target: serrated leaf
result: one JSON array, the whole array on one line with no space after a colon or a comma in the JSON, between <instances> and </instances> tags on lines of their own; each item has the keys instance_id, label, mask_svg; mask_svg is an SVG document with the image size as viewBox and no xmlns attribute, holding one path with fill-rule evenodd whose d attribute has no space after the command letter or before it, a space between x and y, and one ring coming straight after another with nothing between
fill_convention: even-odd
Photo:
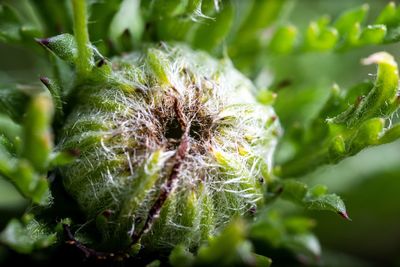
<instances>
[{"instance_id":1,"label":"serrated leaf","mask_svg":"<svg viewBox=\"0 0 400 267\"><path fill-rule=\"evenodd\" d=\"M372 55L363 61L366 64L378 64L378 68L377 77L374 86L365 98L360 98L351 106L347 110L329 121L333 123L344 123L351 127L373 117L386 117L392 114L398 106L397 96L398 80L399 80L397 63L396 63L391 55L385 52L380 52Z\"/></svg>"},{"instance_id":2,"label":"serrated leaf","mask_svg":"<svg viewBox=\"0 0 400 267\"><path fill-rule=\"evenodd\" d=\"M299 31L299 38L300 42L292 45L291 49L286 48L281 51L277 49L276 40L282 33L278 30L271 39L274 44L270 46L270 50L275 53L281 53L286 54L290 52L296 53L303 52L315 52L338 51L343 51L348 49L362 46L396 42L400 39L400 31L398 27L400 24L400 11L395 8L395 5L389 5L382 12L374 24L364 26L369 7L366 3L359 7L345 11L338 17L334 23L330 23L329 17L325 16L316 21L311 22L305 31ZM284 47L289 47L288 43L282 42L278 42Z\"/></svg>"},{"instance_id":3,"label":"serrated leaf","mask_svg":"<svg viewBox=\"0 0 400 267\"><path fill-rule=\"evenodd\" d=\"M283 183L283 189L282 198L305 207L306 209L319 210L325 210L334 212L347 217L347 214L344 202L335 194L327 194L325 187L318 185L313 188L309 189L307 185L299 181L293 180L285 180Z\"/></svg>"},{"instance_id":4,"label":"serrated leaf","mask_svg":"<svg viewBox=\"0 0 400 267\"><path fill-rule=\"evenodd\" d=\"M319 197L309 195L304 199L303 200L303 204L307 209L316 210L322 210L331 211L340 214L347 214L346 209L344 203L341 199L340 197L335 194L324 194L324 195L317 196Z\"/></svg>"},{"instance_id":5,"label":"serrated leaf","mask_svg":"<svg viewBox=\"0 0 400 267\"><path fill-rule=\"evenodd\" d=\"M400 99L398 95L398 67L393 57L384 51L372 55L363 61L364 64L378 64L377 75L373 84L369 82L360 83L346 91L341 91L336 85L332 88L330 96L317 115L309 126L292 131L290 136L298 146L294 156L285 162L280 169L280 176L287 177L301 175L323 164L334 164L345 158L353 155L370 146L374 146L393 141L400 137L397 128L391 130L391 118L400 107Z\"/></svg>"}]
</instances>

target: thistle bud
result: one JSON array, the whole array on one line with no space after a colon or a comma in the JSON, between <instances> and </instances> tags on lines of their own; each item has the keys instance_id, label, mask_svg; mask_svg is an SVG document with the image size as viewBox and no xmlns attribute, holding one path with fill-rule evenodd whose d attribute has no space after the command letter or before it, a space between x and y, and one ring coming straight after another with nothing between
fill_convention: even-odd
<instances>
[{"instance_id":1,"label":"thistle bud","mask_svg":"<svg viewBox=\"0 0 400 267\"><path fill-rule=\"evenodd\" d=\"M182 45L162 45L158 47L153 47L112 60L112 70L107 79L94 79L75 88L75 100L62 131L58 147L62 150L72 149L79 152L79 157L72 163L61 169L66 190L75 198L89 219L97 222L97 226L108 248L121 248L134 244L138 244L150 251L168 250L178 243L195 249L200 243L212 236L233 217L253 212L262 201L263 191L272 167L272 156L280 130L279 123L272 108L256 102L254 97L255 87L247 78L234 68L229 60L217 60L202 52L195 52Z\"/></svg>"}]
</instances>

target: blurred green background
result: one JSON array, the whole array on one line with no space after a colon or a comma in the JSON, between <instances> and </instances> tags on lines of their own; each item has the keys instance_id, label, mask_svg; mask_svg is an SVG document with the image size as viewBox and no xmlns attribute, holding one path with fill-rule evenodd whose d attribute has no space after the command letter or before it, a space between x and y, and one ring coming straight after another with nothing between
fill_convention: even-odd
<instances>
[{"instance_id":1,"label":"blurred green background","mask_svg":"<svg viewBox=\"0 0 400 267\"><path fill-rule=\"evenodd\" d=\"M400 141L390 144L366 150L334 166L325 166L302 178L310 184L322 183L328 185L330 191L340 194L345 201L352 221L345 221L329 213L317 212L308 212L289 206L288 212L298 214L307 214L318 222L315 230L328 257L330 251L340 252L361 259L368 266L400 266L400 193ZM276 108L284 126L307 122L326 98L333 83L337 83L343 89L366 79L372 79L371 74L375 73L375 66L362 66L359 61L376 51L387 51L393 54L398 62L400 59L400 44L355 49L341 53L314 53L284 56L272 56L265 59L265 72L271 74L275 81L290 80L290 85L279 90ZM18 82L19 86L39 85L39 75L49 72L44 53L38 46L36 55L22 47L4 45L0 45L0 79L2 84ZM345 9L358 6L364 3L370 3L370 16L372 20L388 1L378 0L299 0L293 2L290 14L284 18L300 28L306 27L309 21L316 19L323 14L329 14L333 19ZM0 180L0 227L4 226L9 218L23 213L27 204L7 182ZM288 148L282 142L276 156L277 161L285 157ZM259 86L268 86L268 77L259 77L256 81ZM299 107L298 112L287 112L287 105ZM398 115L392 120L399 120Z\"/></svg>"},{"instance_id":2,"label":"blurred green background","mask_svg":"<svg viewBox=\"0 0 400 267\"><path fill-rule=\"evenodd\" d=\"M317 220L317 226L315 230L325 251L333 250L343 252L364 260L363 265L380 266L400 266L400 141L383 146L367 149L355 156L347 159L337 165L323 167L302 178L310 184L326 184L330 191L337 193L344 199L352 221L348 222L335 217L328 213L319 212L305 213ZM342 89L367 79L372 79L375 72L375 66L361 66L360 60L377 51L386 51L394 55L396 60L400 62L400 44L370 47L341 53L330 54L316 53L297 56L288 56L274 59L278 79L290 79L292 85L279 92L276 108L279 115L287 124L293 123L305 123L323 102L331 85L336 82ZM367 3L370 5L370 18L374 18L381 8L390 1L377 0L369 1L347 0L339 1L319 0L297 1L289 20L296 25L306 26L310 19L315 19L323 14L329 14L334 18L343 9ZM285 114L286 105L300 106L305 107L295 114ZM278 159L286 154L283 144L277 154ZM399 121L398 116L394 116L393 121Z\"/></svg>"}]
</instances>

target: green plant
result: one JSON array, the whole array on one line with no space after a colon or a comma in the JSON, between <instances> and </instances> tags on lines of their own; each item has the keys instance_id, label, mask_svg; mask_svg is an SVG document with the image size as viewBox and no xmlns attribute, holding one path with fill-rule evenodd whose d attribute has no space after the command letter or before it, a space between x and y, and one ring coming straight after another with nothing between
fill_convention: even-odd
<instances>
[{"instance_id":1,"label":"green plant","mask_svg":"<svg viewBox=\"0 0 400 267\"><path fill-rule=\"evenodd\" d=\"M44 87L24 91L7 84L0 92L0 175L13 184L30 203L30 209L20 220L10 219L0 236L2 244L22 254L35 254L42 250L51 255L66 242L92 260L131 261L138 264L184 266L232 265L245 266L267 266L283 251L312 263L320 256L319 242L311 232L314 222L308 218L281 215L275 201L279 199L288 200L307 209L334 211L349 220L344 203L337 194L329 194L323 184L311 187L297 178L324 164L334 164L368 147L392 142L400 137L399 125L390 123L399 106L397 62L386 52L374 53L362 62L379 65L375 81L363 82L343 91L335 84L327 98L306 124L292 125L283 119L282 128L272 106L282 84L272 84L269 89L256 87L243 73L257 82L263 74L267 58L313 52L341 52L365 46L397 42L399 38L400 10L390 2L371 25L363 26L368 10L367 4L345 12L332 23L326 16L313 22L304 30L282 22L293 2L277 0L254 1L162 0L60 1L56 7L53 0L6 1L0 5L0 41L38 50L37 42L45 48L53 74L51 78L40 77ZM272 157L279 137L282 144L291 144L291 153L273 165ZM285 112L297 112L295 106ZM265 29L273 29L260 36Z\"/></svg>"}]
</instances>

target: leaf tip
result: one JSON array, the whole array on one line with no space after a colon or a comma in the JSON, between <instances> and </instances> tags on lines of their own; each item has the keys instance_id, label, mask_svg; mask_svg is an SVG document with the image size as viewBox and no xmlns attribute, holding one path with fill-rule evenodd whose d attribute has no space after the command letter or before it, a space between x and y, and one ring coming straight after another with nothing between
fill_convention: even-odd
<instances>
[{"instance_id":1,"label":"leaf tip","mask_svg":"<svg viewBox=\"0 0 400 267\"><path fill-rule=\"evenodd\" d=\"M348 216L347 211L339 211L338 214L345 219L349 221L352 221L352 219Z\"/></svg>"},{"instance_id":2,"label":"leaf tip","mask_svg":"<svg viewBox=\"0 0 400 267\"><path fill-rule=\"evenodd\" d=\"M39 77L40 81L47 87L51 86L50 85L50 79L44 76L40 76L42 77Z\"/></svg>"},{"instance_id":3,"label":"leaf tip","mask_svg":"<svg viewBox=\"0 0 400 267\"><path fill-rule=\"evenodd\" d=\"M39 44L46 48L49 48L50 40L49 38L35 38L35 41Z\"/></svg>"}]
</instances>

